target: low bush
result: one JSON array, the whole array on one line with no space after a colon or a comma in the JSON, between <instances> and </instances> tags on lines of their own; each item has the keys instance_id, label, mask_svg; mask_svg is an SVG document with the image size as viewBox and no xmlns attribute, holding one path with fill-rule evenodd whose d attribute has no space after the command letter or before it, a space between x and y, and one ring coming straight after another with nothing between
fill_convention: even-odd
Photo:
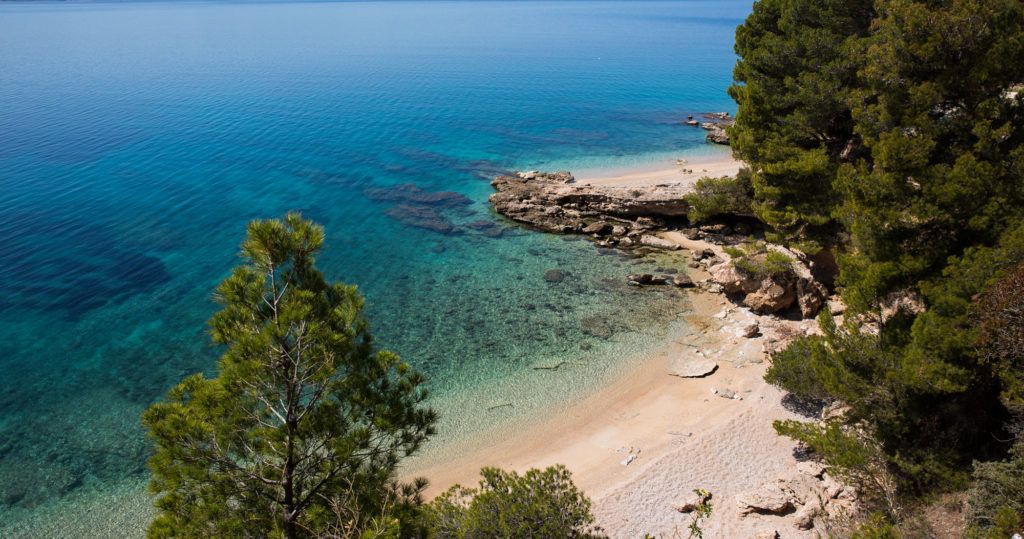
<instances>
[{"instance_id":1,"label":"low bush","mask_svg":"<svg viewBox=\"0 0 1024 539\"><path fill-rule=\"evenodd\" d=\"M697 182L693 193L686 195L685 200L689 205L688 218L691 223L704 222L714 217L724 215L753 216L752 204L753 200L753 194L752 175L749 169L743 167L735 177L703 178Z\"/></svg>"},{"instance_id":2,"label":"low bush","mask_svg":"<svg viewBox=\"0 0 1024 539\"><path fill-rule=\"evenodd\" d=\"M562 464L541 470L531 469L523 475L494 468L484 468L481 472L482 478L478 488L468 488L456 485L434 500L426 509L426 520L432 536L442 538L541 537L588 538L601 537L599 529L595 529L590 500L573 484L570 472Z\"/></svg>"}]
</instances>

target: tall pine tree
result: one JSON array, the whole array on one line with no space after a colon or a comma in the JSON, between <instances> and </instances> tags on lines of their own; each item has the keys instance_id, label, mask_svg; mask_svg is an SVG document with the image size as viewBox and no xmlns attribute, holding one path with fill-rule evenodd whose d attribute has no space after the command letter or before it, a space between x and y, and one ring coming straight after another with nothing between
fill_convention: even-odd
<instances>
[{"instance_id":1,"label":"tall pine tree","mask_svg":"<svg viewBox=\"0 0 1024 539\"><path fill-rule=\"evenodd\" d=\"M215 296L224 308L209 321L214 342L226 346L215 379L193 374L171 390L166 401L152 405L142 419L157 447L150 464L158 514L149 530L150 537L215 536L311 537L331 528L355 535L369 526L401 527L402 507L417 495L422 485L400 486L393 479L398 460L416 451L433 430L436 415L423 404L427 396L422 377L390 351L375 351L355 287L327 282L313 262L325 239L322 228L291 213L283 220L252 221L242 248L243 261L219 287Z\"/></svg>"}]
</instances>

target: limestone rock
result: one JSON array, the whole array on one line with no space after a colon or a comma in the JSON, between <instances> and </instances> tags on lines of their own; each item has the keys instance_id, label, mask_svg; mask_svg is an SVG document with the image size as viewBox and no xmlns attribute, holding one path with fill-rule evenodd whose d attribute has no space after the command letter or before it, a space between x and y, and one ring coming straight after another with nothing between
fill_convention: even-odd
<instances>
[{"instance_id":1,"label":"limestone rock","mask_svg":"<svg viewBox=\"0 0 1024 539\"><path fill-rule=\"evenodd\" d=\"M687 275L683 273L677 273L672 279L672 284L677 287L684 288L691 288L695 286L695 284L691 278Z\"/></svg>"},{"instance_id":2,"label":"limestone rock","mask_svg":"<svg viewBox=\"0 0 1024 539\"><path fill-rule=\"evenodd\" d=\"M612 225L604 221L598 221L583 228L582 232L586 234L595 234L599 236L603 236L611 233L613 229Z\"/></svg>"},{"instance_id":3,"label":"limestone rock","mask_svg":"<svg viewBox=\"0 0 1024 539\"><path fill-rule=\"evenodd\" d=\"M645 235L640 238L641 245L667 250L677 250L681 248L681 246L673 242L655 236Z\"/></svg>"},{"instance_id":4,"label":"limestone rock","mask_svg":"<svg viewBox=\"0 0 1024 539\"><path fill-rule=\"evenodd\" d=\"M807 530L814 527L814 520L822 511L821 503L816 500L811 500L805 505L799 508L794 515L794 524L798 529Z\"/></svg>"},{"instance_id":5,"label":"limestone rock","mask_svg":"<svg viewBox=\"0 0 1024 539\"><path fill-rule=\"evenodd\" d=\"M716 127L715 129L710 130L706 136L707 140L716 144L729 145L729 137L726 130L720 127Z\"/></svg>"},{"instance_id":6,"label":"limestone rock","mask_svg":"<svg viewBox=\"0 0 1024 539\"><path fill-rule=\"evenodd\" d=\"M748 338L752 338L757 336L760 332L760 327L757 321L745 325L741 328L741 332L744 337Z\"/></svg>"},{"instance_id":7,"label":"limestone rock","mask_svg":"<svg viewBox=\"0 0 1024 539\"><path fill-rule=\"evenodd\" d=\"M754 292L747 295L743 300L743 304L751 308L751 310L760 314L766 314L779 312L788 309L797 299L796 291L792 288L769 278L762 282L761 288Z\"/></svg>"},{"instance_id":8,"label":"limestone rock","mask_svg":"<svg viewBox=\"0 0 1024 539\"><path fill-rule=\"evenodd\" d=\"M815 478L821 478L825 471L825 466L817 461L810 460L797 463L797 471L802 474Z\"/></svg>"},{"instance_id":9,"label":"limestone rock","mask_svg":"<svg viewBox=\"0 0 1024 539\"><path fill-rule=\"evenodd\" d=\"M757 291L760 287L761 283L756 279L751 278L741 273L737 270L729 263L720 263L707 268L712 281L721 285L722 289L727 293L732 294L748 294Z\"/></svg>"},{"instance_id":10,"label":"limestone rock","mask_svg":"<svg viewBox=\"0 0 1024 539\"><path fill-rule=\"evenodd\" d=\"M697 378L709 376L717 370L718 366L714 361L704 359L684 358L674 358L669 366L668 371L670 375L686 378Z\"/></svg>"},{"instance_id":11,"label":"limestone rock","mask_svg":"<svg viewBox=\"0 0 1024 539\"><path fill-rule=\"evenodd\" d=\"M657 228L664 226L664 218L684 217L689 207L683 198L690 188L685 183L667 184L641 189L631 187L576 185L573 176L567 172L551 173L531 171L514 175L496 177L491 184L497 191L488 198L497 212L511 219L532 225L542 230L561 233L582 231L596 222L603 222L646 219L643 226ZM626 226L617 231L614 226L605 233L626 234ZM602 225L600 232L608 229Z\"/></svg>"},{"instance_id":12,"label":"limestone rock","mask_svg":"<svg viewBox=\"0 0 1024 539\"><path fill-rule=\"evenodd\" d=\"M767 483L755 490L737 496L737 505L740 511L740 515L744 516L753 513L781 514L789 510L793 507L790 493L778 484L772 483Z\"/></svg>"},{"instance_id":13,"label":"limestone rock","mask_svg":"<svg viewBox=\"0 0 1024 539\"><path fill-rule=\"evenodd\" d=\"M828 294L827 288L821 283L812 279L802 278L797 281L796 291L798 304L803 318L808 319L815 317L827 300Z\"/></svg>"},{"instance_id":14,"label":"limestone rock","mask_svg":"<svg viewBox=\"0 0 1024 539\"><path fill-rule=\"evenodd\" d=\"M827 304L829 308L830 312L833 316L838 316L844 314L846 307L844 303L838 298L834 298L829 300Z\"/></svg>"}]
</instances>

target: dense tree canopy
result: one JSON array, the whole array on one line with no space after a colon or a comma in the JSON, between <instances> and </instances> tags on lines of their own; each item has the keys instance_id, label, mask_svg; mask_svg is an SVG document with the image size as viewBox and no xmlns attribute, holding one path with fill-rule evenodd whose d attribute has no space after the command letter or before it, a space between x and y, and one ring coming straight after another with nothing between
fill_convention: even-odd
<instances>
[{"instance_id":1,"label":"dense tree canopy","mask_svg":"<svg viewBox=\"0 0 1024 539\"><path fill-rule=\"evenodd\" d=\"M1024 384L1018 340L1006 336L1020 330L1019 313L1024 304L1017 279L1024 256L1024 33L1024 2L1017 0L883 0L840 2L800 0L760 0L737 34L736 85L730 90L740 106L733 134L736 153L752 167L755 211L781 238L798 246L826 246L839 256L838 290L849 307L844 324L837 326L827 316L822 320L823 336L802 338L774 358L767 379L806 398L842 401L847 412L824 431L787 423L779 429L833 454L855 445L835 442L845 436L869 436L873 441L856 447L877 447L905 494L961 486L970 478L971 461L1001 458L1012 444L1012 414Z\"/></svg>"},{"instance_id":2,"label":"dense tree canopy","mask_svg":"<svg viewBox=\"0 0 1024 539\"><path fill-rule=\"evenodd\" d=\"M158 514L148 531L151 537L300 537L329 534L353 538L367 529L400 529L411 521L406 509L423 485L398 485L392 477L400 458L413 453L432 432L436 415L422 404L426 396L421 377L393 353L375 350L361 313L362 301L354 287L328 282L313 264L324 239L323 229L291 213L284 220L252 221L241 250L244 261L218 288L216 297L223 307L210 321L213 342L227 346L214 379L193 374L171 390L165 402L154 404L142 418L157 446L150 464Z\"/></svg>"},{"instance_id":3,"label":"dense tree canopy","mask_svg":"<svg viewBox=\"0 0 1024 539\"><path fill-rule=\"evenodd\" d=\"M762 0L754 4L753 12L737 30L735 50L740 57L734 72L736 83L729 91L740 107L729 136L735 154L752 168L756 201L754 208L759 218L775 228L783 239L821 239L822 229L829 230L838 201L833 185L838 163L850 157L854 127L846 97L856 83L858 65L856 51L860 39L867 35L873 16L873 0Z\"/></svg>"}]
</instances>

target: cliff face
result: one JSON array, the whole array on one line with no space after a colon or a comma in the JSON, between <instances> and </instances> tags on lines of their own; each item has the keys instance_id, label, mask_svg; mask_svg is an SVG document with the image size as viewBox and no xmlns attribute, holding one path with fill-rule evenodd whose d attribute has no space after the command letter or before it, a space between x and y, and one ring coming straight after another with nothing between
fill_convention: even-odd
<instances>
[{"instance_id":1,"label":"cliff face","mask_svg":"<svg viewBox=\"0 0 1024 539\"><path fill-rule=\"evenodd\" d=\"M578 185L569 172L548 173L524 172L513 176L499 176L492 183L497 192L490 196L491 205L502 215L547 231L565 233L587 232L588 227L594 227L593 233L600 233L626 235L630 232L640 232L660 227L659 220L684 218L689 207L682 198L689 190L688 186L667 184L640 189L631 187Z\"/></svg>"}]
</instances>

